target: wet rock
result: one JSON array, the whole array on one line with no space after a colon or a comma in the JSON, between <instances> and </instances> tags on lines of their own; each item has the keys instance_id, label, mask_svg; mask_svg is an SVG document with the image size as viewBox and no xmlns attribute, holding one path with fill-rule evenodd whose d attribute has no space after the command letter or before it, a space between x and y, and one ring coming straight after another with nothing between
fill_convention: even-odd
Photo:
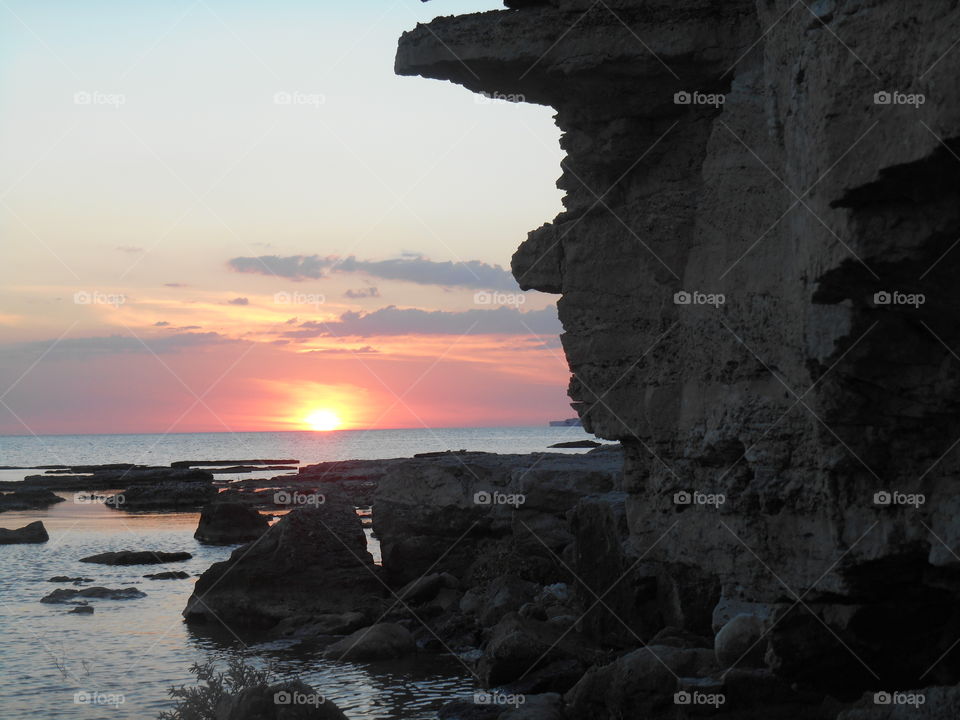
<instances>
[{"instance_id":1,"label":"wet rock","mask_svg":"<svg viewBox=\"0 0 960 720\"><path fill-rule=\"evenodd\" d=\"M274 634L306 642L321 639L349 634L364 626L367 621L364 613L350 611L342 613L313 615L298 615L281 620L273 629Z\"/></svg>"},{"instance_id":2,"label":"wet rock","mask_svg":"<svg viewBox=\"0 0 960 720\"><path fill-rule=\"evenodd\" d=\"M55 576L50 578L49 578L48 582L55 582L59 583L66 582L71 582L75 584L79 584L93 581L92 578L77 577L63 576Z\"/></svg>"},{"instance_id":3,"label":"wet rock","mask_svg":"<svg viewBox=\"0 0 960 720\"><path fill-rule=\"evenodd\" d=\"M358 630L327 648L323 657L339 660L352 661L372 661L398 658L413 653L416 649L413 637L407 629L394 623L381 623Z\"/></svg>"},{"instance_id":4,"label":"wet rock","mask_svg":"<svg viewBox=\"0 0 960 720\"><path fill-rule=\"evenodd\" d=\"M264 684L249 688L220 701L215 710L215 720L348 720L346 715L333 703L329 701L321 694L301 681L295 680L268 685Z\"/></svg>"},{"instance_id":5,"label":"wet rock","mask_svg":"<svg viewBox=\"0 0 960 720\"><path fill-rule=\"evenodd\" d=\"M270 525L267 518L254 509L246 505L234 502L213 502L203 508L194 538L206 544L229 544L247 542L260 537Z\"/></svg>"},{"instance_id":6,"label":"wet rock","mask_svg":"<svg viewBox=\"0 0 960 720\"><path fill-rule=\"evenodd\" d=\"M147 594L135 588L112 589L103 587L91 587L80 589L58 588L41 599L41 603L73 603L79 598L89 598L113 600L124 600L145 597Z\"/></svg>"},{"instance_id":7,"label":"wet rock","mask_svg":"<svg viewBox=\"0 0 960 720\"><path fill-rule=\"evenodd\" d=\"M156 510L184 510L203 506L217 498L218 492L214 485L204 482L191 481L193 482L164 482L131 486L122 492L109 497L105 501L106 505L119 509L131 511Z\"/></svg>"},{"instance_id":8,"label":"wet rock","mask_svg":"<svg viewBox=\"0 0 960 720\"><path fill-rule=\"evenodd\" d=\"M183 613L188 622L222 622L236 632L270 628L288 617L334 615L353 611L362 612L372 620L381 612L385 589L379 578L379 571L368 552L361 522L352 506L329 501L320 506L299 508L289 513L257 540L234 550L229 559L215 564L202 574Z\"/></svg>"},{"instance_id":9,"label":"wet rock","mask_svg":"<svg viewBox=\"0 0 960 720\"><path fill-rule=\"evenodd\" d=\"M185 561L193 557L191 553L184 552L141 551L123 550L102 553L82 558L80 562L119 566L146 564L160 564L171 562Z\"/></svg>"},{"instance_id":10,"label":"wet rock","mask_svg":"<svg viewBox=\"0 0 960 720\"><path fill-rule=\"evenodd\" d=\"M77 614L90 615L94 614L94 607L87 605L78 605L70 610L67 614Z\"/></svg>"},{"instance_id":11,"label":"wet rock","mask_svg":"<svg viewBox=\"0 0 960 720\"><path fill-rule=\"evenodd\" d=\"M47 542L49 539L47 532L41 521L36 521L17 529L12 529L0 528L0 544L19 544L42 543Z\"/></svg>"},{"instance_id":12,"label":"wet rock","mask_svg":"<svg viewBox=\"0 0 960 720\"><path fill-rule=\"evenodd\" d=\"M65 500L47 488L25 488L7 493L0 494L0 512L11 510L22 510L41 509Z\"/></svg>"}]
</instances>

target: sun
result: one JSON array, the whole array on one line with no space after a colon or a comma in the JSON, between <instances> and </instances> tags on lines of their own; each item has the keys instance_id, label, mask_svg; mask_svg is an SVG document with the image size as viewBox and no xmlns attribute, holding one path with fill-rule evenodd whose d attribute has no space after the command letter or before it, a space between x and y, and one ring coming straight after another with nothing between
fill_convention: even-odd
<instances>
[{"instance_id":1,"label":"sun","mask_svg":"<svg viewBox=\"0 0 960 720\"><path fill-rule=\"evenodd\" d=\"M342 424L340 419L337 414L330 410L323 409L314 411L304 419L313 431L332 431L338 429Z\"/></svg>"}]
</instances>

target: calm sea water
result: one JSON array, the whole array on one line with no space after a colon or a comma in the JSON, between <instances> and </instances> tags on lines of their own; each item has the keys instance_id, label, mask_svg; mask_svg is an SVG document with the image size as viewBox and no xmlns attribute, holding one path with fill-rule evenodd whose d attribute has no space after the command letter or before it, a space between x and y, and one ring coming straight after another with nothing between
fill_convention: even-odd
<instances>
[{"instance_id":1,"label":"calm sea water","mask_svg":"<svg viewBox=\"0 0 960 720\"><path fill-rule=\"evenodd\" d=\"M0 718L63 718L67 719L152 718L171 705L166 691L173 685L192 684L189 665L212 658L223 663L230 655L250 653L261 661L271 659L284 676L299 676L342 708L352 720L427 720L447 700L471 695L475 683L455 660L440 657L415 663L370 665L327 661L318 655L265 646L247 647L236 638L202 634L184 624L180 615L198 574L229 555L232 548L203 546L193 539L198 514L128 514L98 505L75 504L69 500L42 511L0 513L0 527L16 527L42 519L51 538L45 545L0 545L0 666L5 682L0 683ZM295 458L305 463L336 459L398 457L431 450L462 449L514 452L540 451L555 442L587 437L579 428L500 428L496 429L353 431L322 434L290 433L20 437L0 437L0 465L30 465L129 462L163 464L182 459L252 459L258 457ZM145 598L122 601L93 600L94 615L67 614L71 606L39 603L42 597L63 584L47 582L54 575L83 576L96 580L89 584L116 588L133 585L147 593ZM192 552L192 560L168 565L113 567L78 562L89 554L128 548ZM142 578L142 574L179 569L191 574L191 579L155 581ZM96 706L75 702L77 693L101 693L102 699L124 700L122 704Z\"/></svg>"},{"instance_id":2,"label":"calm sea water","mask_svg":"<svg viewBox=\"0 0 960 720\"><path fill-rule=\"evenodd\" d=\"M349 430L329 432L289 432L211 433L155 435L141 434L29 436L0 436L0 466L28 466L62 464L94 464L128 462L143 464L164 465L180 460L298 459L305 464L334 460L408 457L417 453L460 449L506 453L540 452L557 442L590 438L581 427L540 427L459 428L376 430Z\"/></svg>"}]
</instances>

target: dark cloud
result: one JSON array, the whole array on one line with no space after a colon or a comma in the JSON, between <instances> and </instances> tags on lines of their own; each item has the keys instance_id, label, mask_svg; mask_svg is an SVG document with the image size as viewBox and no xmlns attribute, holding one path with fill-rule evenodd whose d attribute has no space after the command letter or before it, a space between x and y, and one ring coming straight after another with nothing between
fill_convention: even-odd
<instances>
[{"instance_id":1,"label":"dark cloud","mask_svg":"<svg viewBox=\"0 0 960 720\"><path fill-rule=\"evenodd\" d=\"M393 305L369 313L346 312L336 321L325 323L310 321L302 323L297 330L284 333L284 337L302 339L325 336L350 336L363 337L397 335L473 335L492 334L515 335L556 335L562 332L555 305L538 311L522 312L514 308L476 309L458 312L439 311L427 311L419 309L400 309Z\"/></svg>"},{"instance_id":2,"label":"dark cloud","mask_svg":"<svg viewBox=\"0 0 960 720\"><path fill-rule=\"evenodd\" d=\"M159 321L154 323L154 327L166 327L170 325L170 323L166 321Z\"/></svg>"},{"instance_id":3,"label":"dark cloud","mask_svg":"<svg viewBox=\"0 0 960 720\"><path fill-rule=\"evenodd\" d=\"M239 297L231 299L227 303L233 305L244 306L249 305L249 299L245 297Z\"/></svg>"},{"instance_id":4,"label":"dark cloud","mask_svg":"<svg viewBox=\"0 0 960 720\"><path fill-rule=\"evenodd\" d=\"M369 288L352 289L348 289L344 294L345 297L353 299L374 298L380 297L380 293L377 287L367 287Z\"/></svg>"},{"instance_id":5,"label":"dark cloud","mask_svg":"<svg viewBox=\"0 0 960 720\"><path fill-rule=\"evenodd\" d=\"M166 354L199 347L232 344L240 342L215 332L195 333L178 333L159 337L144 337L140 338L130 335L118 335L75 338L65 338L56 343L52 340L19 343L15 348L28 352L42 352L51 347L49 357L67 357L74 358L79 356L125 354Z\"/></svg>"},{"instance_id":6,"label":"dark cloud","mask_svg":"<svg viewBox=\"0 0 960 720\"><path fill-rule=\"evenodd\" d=\"M174 288L183 288L188 287L188 285L181 283L165 283L164 285L165 287Z\"/></svg>"},{"instance_id":7,"label":"dark cloud","mask_svg":"<svg viewBox=\"0 0 960 720\"><path fill-rule=\"evenodd\" d=\"M305 355L348 355L371 354L378 354L380 351L368 345L358 348L332 348L312 350L302 353Z\"/></svg>"},{"instance_id":8,"label":"dark cloud","mask_svg":"<svg viewBox=\"0 0 960 720\"><path fill-rule=\"evenodd\" d=\"M353 256L341 259L334 256L322 257L316 255L240 257L231 259L228 264L234 271L281 277L297 281L322 278L332 273L361 273L384 279L411 282L418 284L498 290L517 290L518 286L510 273L499 265L493 265L475 260L463 262L434 262L424 257L405 254L399 258L378 261L360 260Z\"/></svg>"}]
</instances>

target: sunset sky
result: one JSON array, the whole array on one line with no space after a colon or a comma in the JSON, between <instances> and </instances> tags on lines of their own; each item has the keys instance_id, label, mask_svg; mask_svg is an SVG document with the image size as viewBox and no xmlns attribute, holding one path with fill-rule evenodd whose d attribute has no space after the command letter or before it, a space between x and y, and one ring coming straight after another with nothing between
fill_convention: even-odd
<instances>
[{"instance_id":1,"label":"sunset sky","mask_svg":"<svg viewBox=\"0 0 960 720\"><path fill-rule=\"evenodd\" d=\"M217 431L309 429L306 418L319 409L335 412L345 428L541 424L570 414L554 296L520 292L508 271L510 256L527 234L560 211L558 134L549 108L482 101L453 84L393 76L393 58L400 33L437 15L497 8L500 2L473 0L259 3L212 0L145 3L3 0L0 4L0 400L0 434Z\"/></svg>"}]
</instances>

